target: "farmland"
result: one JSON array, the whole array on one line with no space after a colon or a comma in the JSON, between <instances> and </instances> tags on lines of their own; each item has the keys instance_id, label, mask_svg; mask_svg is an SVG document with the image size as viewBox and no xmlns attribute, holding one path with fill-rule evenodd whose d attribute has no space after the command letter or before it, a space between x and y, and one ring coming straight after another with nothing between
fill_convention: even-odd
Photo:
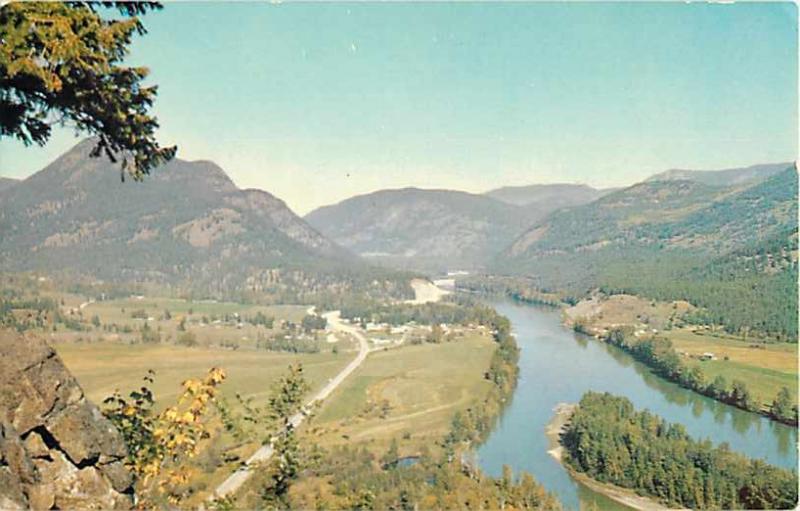
<instances>
[{"instance_id":1,"label":"farmland","mask_svg":"<svg viewBox=\"0 0 800 511\"><path fill-rule=\"evenodd\" d=\"M323 406L308 431L323 447L353 442L367 445L369 449L378 452L384 451L392 439L404 439L402 445L408 449L417 449L423 445L431 445L447 433L453 413L472 404L474 399L485 395L491 384L483 378L494 349L494 344L487 335L473 334L452 342L406 346L398 350L379 351L372 353L365 362L330 398Z\"/></svg>"},{"instance_id":2,"label":"farmland","mask_svg":"<svg viewBox=\"0 0 800 511\"><path fill-rule=\"evenodd\" d=\"M787 387L796 401L797 394L797 344L785 343L752 343L728 336L718 335L700 331L694 332L688 329L676 329L663 334L672 341L676 350L692 365L700 366L709 382L721 375L729 381L738 380L746 382L758 402L765 405L770 404L782 387ZM699 360L706 353L713 354L715 360Z\"/></svg>"}]
</instances>

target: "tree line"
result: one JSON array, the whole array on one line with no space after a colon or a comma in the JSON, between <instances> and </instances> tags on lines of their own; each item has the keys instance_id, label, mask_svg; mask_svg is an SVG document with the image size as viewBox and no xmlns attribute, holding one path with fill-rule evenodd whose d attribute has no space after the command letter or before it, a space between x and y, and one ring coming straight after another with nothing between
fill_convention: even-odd
<instances>
[{"instance_id":1,"label":"tree line","mask_svg":"<svg viewBox=\"0 0 800 511\"><path fill-rule=\"evenodd\" d=\"M770 406L764 408L753 396L746 383L737 379L733 380L730 385L725 377L721 375L709 382L700 366L690 367L682 361L669 339L659 336L651 336L639 338L633 335L630 328L614 327L604 336L603 340L629 353L637 360L652 368L656 374L683 387L744 410L762 414L773 419L796 427L798 420L798 405L792 402L790 391L786 388L781 389ZM575 327L578 332L581 327L581 322L576 322Z\"/></svg>"},{"instance_id":2,"label":"tree line","mask_svg":"<svg viewBox=\"0 0 800 511\"><path fill-rule=\"evenodd\" d=\"M714 447L709 440L700 441L692 439L681 424L672 424L647 411L636 411L628 399L604 393L587 392L582 398L561 438L567 454L565 460L573 468L599 481L631 489L654 498L671 507L685 507L695 509L794 509L797 504L797 473L770 465L760 460L754 460L730 451L726 443Z\"/></svg>"}]
</instances>

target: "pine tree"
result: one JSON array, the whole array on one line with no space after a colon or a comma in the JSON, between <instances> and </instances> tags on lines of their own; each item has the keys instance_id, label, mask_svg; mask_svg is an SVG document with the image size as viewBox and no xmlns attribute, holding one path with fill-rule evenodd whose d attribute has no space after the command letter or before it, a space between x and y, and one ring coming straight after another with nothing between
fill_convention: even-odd
<instances>
[{"instance_id":1,"label":"pine tree","mask_svg":"<svg viewBox=\"0 0 800 511\"><path fill-rule=\"evenodd\" d=\"M138 16L162 6L156 2L117 2L78 1L74 2L10 2L0 9L0 137L12 137L26 144L46 145L54 124L69 125L80 131L98 137L91 156L104 154L114 162L122 158L122 179L126 171L135 179L140 179L154 168L175 157L176 147L161 148L154 135L159 123L149 112L157 93L157 87L141 84L148 74L147 68L122 66L121 62L127 56L134 34L143 35L146 31ZM114 17L97 11L106 7L115 7L122 16Z\"/></svg>"}]
</instances>

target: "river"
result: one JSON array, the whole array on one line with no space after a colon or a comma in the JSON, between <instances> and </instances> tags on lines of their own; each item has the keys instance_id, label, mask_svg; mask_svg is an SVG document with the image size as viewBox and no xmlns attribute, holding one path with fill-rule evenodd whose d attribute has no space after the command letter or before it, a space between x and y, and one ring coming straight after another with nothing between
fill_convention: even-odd
<instances>
[{"instance_id":1,"label":"river","mask_svg":"<svg viewBox=\"0 0 800 511\"><path fill-rule=\"evenodd\" d=\"M559 310L503 301L491 304L502 314L510 319L521 352L519 361L520 377L512 400L501 416L493 432L477 453L480 466L487 472L499 476L505 463L516 471L528 471L550 491L555 493L568 508L576 510L594 502L599 509L627 509L613 501L592 491L572 480L564 468L547 453L549 443L544 432L558 402L576 403L587 390L606 391L629 398L638 409L646 408L670 421L683 424L694 438L708 438L716 444L727 441L731 449L782 467L795 468L797 464L797 430L754 414L745 412L681 388L655 376L644 366L619 349L589 337L572 332L561 324Z\"/></svg>"}]
</instances>

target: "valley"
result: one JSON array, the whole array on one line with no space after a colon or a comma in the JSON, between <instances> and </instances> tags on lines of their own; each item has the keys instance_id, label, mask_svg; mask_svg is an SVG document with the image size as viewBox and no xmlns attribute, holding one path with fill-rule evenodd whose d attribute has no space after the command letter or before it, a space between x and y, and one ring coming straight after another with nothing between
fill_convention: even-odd
<instances>
[{"instance_id":1,"label":"valley","mask_svg":"<svg viewBox=\"0 0 800 511\"><path fill-rule=\"evenodd\" d=\"M273 511L608 511L798 509L800 353L797 7L775 2L261 2L6 2L0 7L0 510Z\"/></svg>"},{"instance_id":2,"label":"valley","mask_svg":"<svg viewBox=\"0 0 800 511\"><path fill-rule=\"evenodd\" d=\"M113 197L115 208L97 198L107 167L91 165L81 144L39 174L1 189L0 223L9 234L0 243L4 266L0 320L6 329L47 338L89 399L113 416L106 399L141 402L136 420L168 421L170 411L186 402L187 387L212 368L225 372L194 445L196 462L185 461L185 481L168 484L169 496L192 508L204 503L247 508L261 504L290 458L301 466L279 498L288 507L380 507L411 499L435 507L519 499L540 509L577 508L623 509L633 501L608 498L609 488L554 461L545 431L557 404L576 403L585 391L611 391L678 423L696 437L729 444L731 451L780 467L795 467L797 380L796 298L789 292L797 273L796 171L772 166L725 171L724 176L675 172L627 188L600 190L572 185L503 188L480 195L442 190L392 190L360 197L299 217L266 192L239 189L211 162L174 162L162 196L143 189ZM291 399L283 427L275 418L279 392ZM43 190L36 182L45 178L63 181L61 190ZM447 485L421 485L432 478L452 481ZM186 205L166 200L180 190Z\"/></svg>"}]
</instances>

